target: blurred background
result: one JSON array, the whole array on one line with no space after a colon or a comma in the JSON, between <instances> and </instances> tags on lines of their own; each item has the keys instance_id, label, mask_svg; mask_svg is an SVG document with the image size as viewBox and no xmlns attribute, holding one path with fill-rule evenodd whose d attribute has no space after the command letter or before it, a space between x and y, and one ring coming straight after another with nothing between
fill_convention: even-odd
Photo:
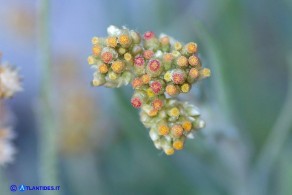
<instances>
[{"instance_id":1,"label":"blurred background","mask_svg":"<svg viewBox=\"0 0 292 195\"><path fill-rule=\"evenodd\" d=\"M292 77L288 72L291 66L292 44L292 0L277 1L229 0L182 0L178 1L172 0L153 1L149 0L125 0L49 1L49 41L51 48L51 65L52 88L46 93L51 95L53 103L49 107L56 117L46 124L52 124L56 143L54 148L57 152L56 164L43 172L42 164L52 159L42 154L44 136L42 132L45 128L41 122L47 118L39 114L42 99L40 95L42 86L41 43L37 38L41 23L39 15L40 0L0 0L0 50L3 54L3 60L19 67L24 90L6 103L13 112L13 124L17 137L14 141L17 152L14 162L3 168L2 176L8 185L0 184L0 194L5 194L11 184L40 185L52 185L41 181L46 175L55 172L55 184L61 186L60 194L68 195L97 194L168 194L216 195L237 194L292 194L292 138L291 134L292 108L289 82ZM207 126L195 139L187 141L186 149L170 157L163 154L155 148L148 135L148 130L140 123L138 111L130 106L131 87L124 87L120 89L94 88L90 86L93 71L87 64L87 58L91 51L91 37L96 36L106 36L106 29L109 25L126 26L142 33L151 30L158 34L162 32L184 42L194 41L198 43L203 66L211 68L212 77L205 80L192 89L192 93L183 98L199 107ZM41 192L31 191L27 194L41 194Z\"/></svg>"}]
</instances>

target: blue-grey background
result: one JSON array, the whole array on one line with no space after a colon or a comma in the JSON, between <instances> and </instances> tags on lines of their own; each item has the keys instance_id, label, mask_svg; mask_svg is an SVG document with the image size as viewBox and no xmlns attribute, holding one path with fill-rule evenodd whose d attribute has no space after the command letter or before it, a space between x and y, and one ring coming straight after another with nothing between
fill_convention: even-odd
<instances>
[{"instance_id":1,"label":"blue-grey background","mask_svg":"<svg viewBox=\"0 0 292 195\"><path fill-rule=\"evenodd\" d=\"M203 64L208 67L218 66L223 73L212 77L220 76L228 92L228 102L232 115L231 120L244 144L249 148L249 160L247 165L251 166L259 154L281 110L288 88L288 59L292 51L292 27L291 23L292 13L292 0L275 1L271 0L262 1L244 0L183 0L179 1L171 0L154 1L150 0L129 0L117 1L113 0L61 1L51 0L50 37L54 84L55 110L58 114L58 130L59 146L58 173L63 194L234 194L233 184L225 185L224 180L228 172L221 168L224 161L218 162L217 155L207 144L205 135L187 142L187 148L171 157L167 157L154 148L146 130L139 121L138 112L129 106L130 88L116 90L124 97L117 96L115 89L93 88L89 84L92 77L92 71L87 64L86 60L91 51L91 37L96 36L105 36L107 27L112 24L118 26L125 25L142 33L148 30L153 30L158 34L164 32L184 42L195 41L199 43ZM3 54L3 60L19 67L23 80L24 90L7 103L14 114L17 137L14 142L18 151L14 163L5 168L5 174L11 183L17 184L38 185L40 176L38 172L39 162L39 133L37 113L41 78L39 60L39 49L37 40L38 18L38 1L0 0L0 50ZM291 135L289 134L269 178L269 194L291 194L292 170ZM216 93L212 93L215 87L208 81L203 81L210 90L207 95L210 102L216 98ZM210 59L210 47L220 58L220 63ZM219 120L206 120L207 125L215 127ZM212 45L204 41L205 32L212 38ZM188 97L190 102L195 102L196 93L194 88L193 95ZM212 105L208 112L212 112ZM216 50L212 49L215 44Z\"/></svg>"}]
</instances>

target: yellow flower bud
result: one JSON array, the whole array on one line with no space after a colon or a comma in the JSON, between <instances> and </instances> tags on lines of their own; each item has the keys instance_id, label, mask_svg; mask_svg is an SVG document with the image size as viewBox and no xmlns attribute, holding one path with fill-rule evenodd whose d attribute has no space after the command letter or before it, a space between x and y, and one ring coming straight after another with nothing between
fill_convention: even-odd
<instances>
[{"instance_id":1,"label":"yellow flower bud","mask_svg":"<svg viewBox=\"0 0 292 195\"><path fill-rule=\"evenodd\" d=\"M188 93L190 90L190 86L191 88L190 84L186 83L184 83L181 87L181 91L184 93Z\"/></svg>"},{"instance_id":2,"label":"yellow flower bud","mask_svg":"<svg viewBox=\"0 0 292 195\"><path fill-rule=\"evenodd\" d=\"M98 69L100 73L104 74L108 72L108 68L106 64L101 64Z\"/></svg>"},{"instance_id":3,"label":"yellow flower bud","mask_svg":"<svg viewBox=\"0 0 292 195\"><path fill-rule=\"evenodd\" d=\"M119 43L124 47L126 47L130 45L131 43L131 39L129 35L125 34L121 34L118 39Z\"/></svg>"},{"instance_id":4,"label":"yellow flower bud","mask_svg":"<svg viewBox=\"0 0 292 195\"><path fill-rule=\"evenodd\" d=\"M159 135L164 135L164 136L168 134L169 132L169 127L167 125L163 124L161 125L159 125L158 130Z\"/></svg>"},{"instance_id":5,"label":"yellow flower bud","mask_svg":"<svg viewBox=\"0 0 292 195\"><path fill-rule=\"evenodd\" d=\"M125 53L124 55L124 59L129 62L130 61L132 60L132 55L129 53Z\"/></svg>"},{"instance_id":6,"label":"yellow flower bud","mask_svg":"<svg viewBox=\"0 0 292 195\"><path fill-rule=\"evenodd\" d=\"M174 153L174 149L172 148L167 148L169 149L165 149L164 151L166 155L173 155Z\"/></svg>"},{"instance_id":7,"label":"yellow flower bud","mask_svg":"<svg viewBox=\"0 0 292 195\"><path fill-rule=\"evenodd\" d=\"M175 125L170 129L172 130L172 134L176 137L178 137L182 136L183 132L183 129L181 125Z\"/></svg>"},{"instance_id":8,"label":"yellow flower bud","mask_svg":"<svg viewBox=\"0 0 292 195\"><path fill-rule=\"evenodd\" d=\"M180 140L177 140L173 142L173 148L177 150L182 150L184 146L184 142Z\"/></svg>"},{"instance_id":9,"label":"yellow flower bud","mask_svg":"<svg viewBox=\"0 0 292 195\"><path fill-rule=\"evenodd\" d=\"M182 124L183 129L186 131L190 131L192 128L192 123L189 121L184 121Z\"/></svg>"},{"instance_id":10,"label":"yellow flower bud","mask_svg":"<svg viewBox=\"0 0 292 195\"><path fill-rule=\"evenodd\" d=\"M173 107L175 108L170 109L168 113L170 116L174 117L178 117L180 114L180 112L178 108L177 107Z\"/></svg>"},{"instance_id":11,"label":"yellow flower bud","mask_svg":"<svg viewBox=\"0 0 292 195\"><path fill-rule=\"evenodd\" d=\"M202 69L200 72L200 76L204 77L202 78L208 77L212 74L211 73L210 69L206 68Z\"/></svg>"},{"instance_id":12,"label":"yellow flower bud","mask_svg":"<svg viewBox=\"0 0 292 195\"><path fill-rule=\"evenodd\" d=\"M164 80L168 82L170 82L172 77L172 75L170 71L167 71L164 75Z\"/></svg>"},{"instance_id":13,"label":"yellow flower bud","mask_svg":"<svg viewBox=\"0 0 292 195\"><path fill-rule=\"evenodd\" d=\"M94 45L99 43L99 38L97 37L93 37L92 40L92 44Z\"/></svg>"},{"instance_id":14,"label":"yellow flower bud","mask_svg":"<svg viewBox=\"0 0 292 195\"><path fill-rule=\"evenodd\" d=\"M151 78L148 74L144 74L143 76L142 74L141 80L142 78L142 82L145 84L148 84L150 82Z\"/></svg>"},{"instance_id":15,"label":"yellow flower bud","mask_svg":"<svg viewBox=\"0 0 292 195\"><path fill-rule=\"evenodd\" d=\"M174 45L174 49L177 50L181 50L182 48L182 44L180 42L176 42Z\"/></svg>"},{"instance_id":16,"label":"yellow flower bud","mask_svg":"<svg viewBox=\"0 0 292 195\"><path fill-rule=\"evenodd\" d=\"M189 54L192 54L197 52L197 44L193 42L191 42L186 45L186 49Z\"/></svg>"},{"instance_id":17,"label":"yellow flower bud","mask_svg":"<svg viewBox=\"0 0 292 195\"><path fill-rule=\"evenodd\" d=\"M146 91L147 95L149 98L153 98L155 95L152 89L150 88L149 87Z\"/></svg>"},{"instance_id":18,"label":"yellow flower bud","mask_svg":"<svg viewBox=\"0 0 292 195\"><path fill-rule=\"evenodd\" d=\"M95 60L93 56L89 56L87 60L88 60L88 64L91 65L95 63Z\"/></svg>"},{"instance_id":19,"label":"yellow flower bud","mask_svg":"<svg viewBox=\"0 0 292 195\"><path fill-rule=\"evenodd\" d=\"M106 40L106 42L108 46L113 48L117 46L117 41L116 37L110 36L112 37L108 37Z\"/></svg>"},{"instance_id":20,"label":"yellow flower bud","mask_svg":"<svg viewBox=\"0 0 292 195\"><path fill-rule=\"evenodd\" d=\"M117 75L116 73L112 72L110 72L109 75L108 75L110 80L116 80L118 76Z\"/></svg>"},{"instance_id":21,"label":"yellow flower bud","mask_svg":"<svg viewBox=\"0 0 292 195\"><path fill-rule=\"evenodd\" d=\"M113 62L111 67L115 73L120 73L124 70L125 66L124 62L119 60Z\"/></svg>"}]
</instances>

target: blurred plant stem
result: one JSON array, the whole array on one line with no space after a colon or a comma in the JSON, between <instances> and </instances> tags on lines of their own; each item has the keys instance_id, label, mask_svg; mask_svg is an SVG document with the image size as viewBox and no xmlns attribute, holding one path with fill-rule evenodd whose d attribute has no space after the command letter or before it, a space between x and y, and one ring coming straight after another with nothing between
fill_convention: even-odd
<instances>
[{"instance_id":1,"label":"blurred plant stem","mask_svg":"<svg viewBox=\"0 0 292 195\"><path fill-rule=\"evenodd\" d=\"M10 193L10 190L9 189L12 184L8 184L10 183L7 180L7 176L6 178L5 172L2 166L0 169L0 184L1 194L4 194L5 195Z\"/></svg>"},{"instance_id":2,"label":"blurred plant stem","mask_svg":"<svg viewBox=\"0 0 292 195\"><path fill-rule=\"evenodd\" d=\"M203 42L205 47L208 52L208 59L210 60L212 73L212 78L211 78L213 89L217 98L217 105L220 112L221 113L217 112L218 116L223 115L219 118L225 122L224 127L221 127L226 134L221 140L220 143L216 143L218 148L219 156L223 162L229 170L233 177L232 176L231 182L233 183L230 187L231 193L235 195L243 195L247 194L247 178L248 174L247 172L248 166L247 164L248 160L248 156L246 152L246 146L243 142L244 139L239 139L239 132L232 122L232 110L229 105L229 92L223 79L223 72L222 70L223 62L220 55L219 49L203 25L198 21L195 24L195 32L199 39ZM231 133L233 136L228 135Z\"/></svg>"},{"instance_id":3,"label":"blurred plant stem","mask_svg":"<svg viewBox=\"0 0 292 195\"><path fill-rule=\"evenodd\" d=\"M195 34L198 39L204 44L203 46L207 52L207 58L210 63L210 67L212 74L210 79L211 81L213 98L208 100L206 107L210 107L210 115L216 116L213 121L207 121L207 123L213 123L216 128L212 133L214 138L214 145L210 146L210 151L216 150L217 154L218 162L220 162L224 165L226 169L231 175L224 186L228 186L230 194L237 195L246 195L248 191L248 160L249 155L248 150L247 143L244 138L242 138L238 129L234 126L233 119L233 111L230 105L230 94L227 86L224 80L222 67L223 67L224 62L220 54L220 49L209 33L199 21L194 21L194 28L191 29L190 34ZM178 19L172 25L168 30L169 32L175 29L184 28L185 20L192 11L191 9L190 9ZM216 136L219 132L221 139L216 141Z\"/></svg>"},{"instance_id":4,"label":"blurred plant stem","mask_svg":"<svg viewBox=\"0 0 292 195\"><path fill-rule=\"evenodd\" d=\"M53 105L52 98L53 91L52 82L51 58L49 29L50 5L50 0L39 0L39 20L38 22L39 38L38 42L39 50L41 73L40 105L39 112L39 122L40 126L39 139L39 146L40 168L40 185L60 185L57 176L57 134L56 121L54 115ZM57 195L59 191L42 191L43 194Z\"/></svg>"},{"instance_id":5,"label":"blurred plant stem","mask_svg":"<svg viewBox=\"0 0 292 195\"><path fill-rule=\"evenodd\" d=\"M267 194L268 184L272 169L274 164L278 160L282 150L292 128L292 122L291 118L292 112L291 110L292 106L292 57L288 58L289 77L289 81L287 95L281 111L264 145L256 162L252 177L252 183L260 186L260 191L254 194Z\"/></svg>"}]
</instances>

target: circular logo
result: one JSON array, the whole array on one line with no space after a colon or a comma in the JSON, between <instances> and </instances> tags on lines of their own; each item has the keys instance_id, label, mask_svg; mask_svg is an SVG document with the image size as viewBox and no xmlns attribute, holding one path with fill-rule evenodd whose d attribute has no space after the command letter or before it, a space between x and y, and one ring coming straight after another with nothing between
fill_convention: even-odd
<instances>
[{"instance_id":1,"label":"circular logo","mask_svg":"<svg viewBox=\"0 0 292 195\"><path fill-rule=\"evenodd\" d=\"M11 191L13 192L17 191L17 186L15 185L11 185L10 188Z\"/></svg>"}]
</instances>

